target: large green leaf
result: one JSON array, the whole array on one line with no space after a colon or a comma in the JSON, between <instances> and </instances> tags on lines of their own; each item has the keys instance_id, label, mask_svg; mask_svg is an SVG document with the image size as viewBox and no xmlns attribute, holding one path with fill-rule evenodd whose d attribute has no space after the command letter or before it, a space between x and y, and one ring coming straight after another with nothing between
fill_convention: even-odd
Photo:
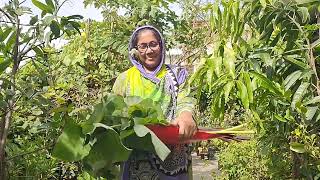
<instances>
[{"instance_id":1,"label":"large green leaf","mask_svg":"<svg viewBox=\"0 0 320 180\"><path fill-rule=\"evenodd\" d=\"M116 162L120 162L128 160L132 150L128 148L123 145L118 134L115 130L110 127L100 123L96 123L96 127L98 128L102 128L104 130L97 135L96 136L96 141L92 147L89 154L84 159L85 163L89 165L91 169L89 169L95 173L99 171L101 169L112 165L112 163Z\"/></svg>"},{"instance_id":2,"label":"large green leaf","mask_svg":"<svg viewBox=\"0 0 320 180\"><path fill-rule=\"evenodd\" d=\"M164 161L171 151L170 150L152 131L145 126L143 125L135 125L134 128L134 130L137 136L140 137L144 137L146 138L140 140L145 140L153 143L154 150L159 157L160 159ZM145 147L137 147L135 148L141 149L145 149Z\"/></svg>"},{"instance_id":3,"label":"large green leaf","mask_svg":"<svg viewBox=\"0 0 320 180\"><path fill-rule=\"evenodd\" d=\"M296 107L296 103L301 102L302 99L306 92L306 91L310 84L309 82L302 82L298 88L293 96L291 104L291 107L294 108Z\"/></svg>"},{"instance_id":4,"label":"large green leaf","mask_svg":"<svg viewBox=\"0 0 320 180\"><path fill-rule=\"evenodd\" d=\"M81 127L75 123L72 119L66 119L65 122L65 126L62 133L59 137L53 151L53 156L62 160L67 161L77 161L82 159L89 154L90 149L91 149L89 145L85 145L85 138L83 134L82 133Z\"/></svg>"}]
</instances>

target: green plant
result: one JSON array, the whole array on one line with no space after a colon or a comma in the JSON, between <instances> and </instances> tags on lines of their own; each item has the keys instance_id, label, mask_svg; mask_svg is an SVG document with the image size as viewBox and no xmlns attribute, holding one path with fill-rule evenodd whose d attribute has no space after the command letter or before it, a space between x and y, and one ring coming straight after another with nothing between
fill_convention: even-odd
<instances>
[{"instance_id":1,"label":"green plant","mask_svg":"<svg viewBox=\"0 0 320 180\"><path fill-rule=\"evenodd\" d=\"M249 140L251 141L236 142L232 142L227 145L227 147L222 150L219 154L218 159L219 168L221 175L217 176L218 179L250 179L255 180L270 179L267 169L266 163L267 159L266 159L258 153L259 149L255 140Z\"/></svg>"},{"instance_id":2,"label":"green plant","mask_svg":"<svg viewBox=\"0 0 320 180\"><path fill-rule=\"evenodd\" d=\"M58 158L65 161L77 161L81 160L84 165L85 170L95 177L103 177L113 179L119 176L118 167L118 163L126 161L131 153L132 149L138 150L151 151L157 154L163 161L170 151L157 137L153 132L143 125L150 124L168 124L164 119L162 108L150 99L142 99L138 97L128 97L124 98L120 96L112 95L107 95L102 100L102 102L97 104L94 108L88 120L84 118L79 124L66 116L64 129L57 142L53 151L53 155Z\"/></svg>"}]
</instances>

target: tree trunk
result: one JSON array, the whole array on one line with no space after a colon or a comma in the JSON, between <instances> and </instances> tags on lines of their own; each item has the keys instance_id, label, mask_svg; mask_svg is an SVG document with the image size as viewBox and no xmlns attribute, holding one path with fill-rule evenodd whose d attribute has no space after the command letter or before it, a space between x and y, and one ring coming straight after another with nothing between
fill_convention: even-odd
<instances>
[{"instance_id":1,"label":"tree trunk","mask_svg":"<svg viewBox=\"0 0 320 180\"><path fill-rule=\"evenodd\" d=\"M0 128L1 131L0 132L1 133L0 136L1 137L0 140L0 178L1 180L5 180L7 179L6 170L5 152L5 147L7 136L9 129L10 123L12 116L12 110L11 108L13 104L12 102L13 101L9 102L9 105L5 114L4 118L2 118L2 120Z\"/></svg>"},{"instance_id":2,"label":"tree trunk","mask_svg":"<svg viewBox=\"0 0 320 180\"><path fill-rule=\"evenodd\" d=\"M5 115L3 119L2 120L0 128L0 180L7 180L6 159L5 149L7 137L9 131L10 123L12 119L12 116L14 109L16 98L15 100L16 82L16 74L18 70L21 59L22 59L19 50L19 43L20 45L19 38L21 29L20 28L20 21L18 16L17 14L15 18L16 22L16 31L15 44L14 44L12 53L13 67L10 76L11 87L10 88L11 94L12 92L10 99L8 100L8 104L5 110Z\"/></svg>"}]
</instances>

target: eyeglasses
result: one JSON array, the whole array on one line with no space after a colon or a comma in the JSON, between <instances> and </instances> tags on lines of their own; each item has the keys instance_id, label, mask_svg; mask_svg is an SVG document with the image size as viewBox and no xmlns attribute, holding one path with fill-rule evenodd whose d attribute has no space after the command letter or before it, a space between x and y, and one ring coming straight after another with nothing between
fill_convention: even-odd
<instances>
[{"instance_id":1,"label":"eyeglasses","mask_svg":"<svg viewBox=\"0 0 320 180\"><path fill-rule=\"evenodd\" d=\"M154 51L157 50L158 50L159 46L159 43L154 41L152 41L148 43L142 43L138 45L137 44L138 51L142 53L147 52L145 51L149 48Z\"/></svg>"}]
</instances>

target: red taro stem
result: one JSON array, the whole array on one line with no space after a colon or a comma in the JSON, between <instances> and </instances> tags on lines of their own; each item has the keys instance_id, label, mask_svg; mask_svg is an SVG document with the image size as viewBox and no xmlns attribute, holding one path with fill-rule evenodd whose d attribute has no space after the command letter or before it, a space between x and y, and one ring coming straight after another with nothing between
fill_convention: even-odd
<instances>
[{"instance_id":1,"label":"red taro stem","mask_svg":"<svg viewBox=\"0 0 320 180\"><path fill-rule=\"evenodd\" d=\"M216 134L211 131L211 132L204 130L198 129L196 133L191 139L185 140L182 141L179 137L179 127L177 126L170 125L166 126L160 125L147 125L148 128L153 131L162 142L166 144L183 144L188 143L205 140L216 138L227 139L232 139L233 135L229 134Z\"/></svg>"}]
</instances>

